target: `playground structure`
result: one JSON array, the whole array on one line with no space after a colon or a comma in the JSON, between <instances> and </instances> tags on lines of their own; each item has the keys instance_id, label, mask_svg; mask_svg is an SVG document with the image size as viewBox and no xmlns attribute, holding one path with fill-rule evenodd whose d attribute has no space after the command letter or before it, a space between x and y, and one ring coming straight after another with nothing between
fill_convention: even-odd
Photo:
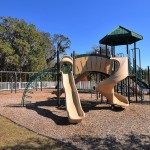
<instances>
[{"instance_id":1,"label":"playground structure","mask_svg":"<svg viewBox=\"0 0 150 150\"><path fill-rule=\"evenodd\" d=\"M142 81L140 53L140 49L136 48L136 42L144 38L140 35L123 27L119 26L117 28L100 40L100 44L106 44L106 54L102 56L101 49L99 50L98 54L94 54L88 55L85 54L81 55L75 55L75 51L73 54L73 60L70 56L65 56L59 61L59 52L57 59L57 70L52 70L54 69L49 68L36 74L32 76L23 94L22 101L22 106L26 105L25 104L25 98L30 98L25 94L32 92L28 89L33 81L38 79L42 76L47 72L57 72L57 82L58 80L57 89L57 93L56 93L58 101L58 105L60 105L60 96L65 89L66 103L66 108L68 116L70 123L77 123L81 121L85 116L81 106L79 95L75 85L78 82L84 77L89 75L92 72L97 72L101 74L106 75L106 79L100 79L96 87L96 91L98 91L101 95L106 97L108 101L111 105L118 105L122 107L128 106L131 101L130 97L135 95L135 101L138 102L138 98L140 95L140 102L143 102L143 87L148 88L150 86ZM127 49L126 50L126 57L121 56L116 58L115 50L115 46L119 45L126 45ZM60 88L59 84L60 80L60 75L62 75L63 83L64 90ZM139 66L137 69L137 50L139 53ZM129 51L129 44L134 44L134 48ZM111 50L112 51L108 52L108 46L111 46ZM133 59L131 59L131 52L132 50ZM70 66L69 69L65 67ZM59 73L61 69L61 74Z\"/></svg>"},{"instance_id":2,"label":"playground structure","mask_svg":"<svg viewBox=\"0 0 150 150\"><path fill-rule=\"evenodd\" d=\"M111 72L112 70L112 65L113 61L111 60L115 60L119 62L119 67L116 73L115 72L112 76L105 80L99 83L96 88L97 91L108 99L109 103L113 105L124 106L122 107L129 106L129 103L127 99L123 96L114 92L114 87L118 82L122 80L128 76L128 63L127 58L113 58L109 59L105 58L102 58L98 56L84 56L86 57L81 57L76 60L76 70L77 74L84 74L85 72L89 72L93 71L102 72L107 74ZM73 59L65 54L64 56L61 60L61 69L62 75L66 98L66 108L68 116L69 122L72 123L76 123L81 121L85 116L85 115L82 109L78 92L76 88L76 87L72 71Z\"/></svg>"},{"instance_id":3,"label":"playground structure","mask_svg":"<svg viewBox=\"0 0 150 150\"><path fill-rule=\"evenodd\" d=\"M130 105L128 104L128 100L123 96L121 96L116 93L114 93L114 86L117 85L118 82L124 79L128 76L128 63L127 58L116 58L118 57L110 58L105 58L98 56L91 56L81 55L81 57L76 58L76 67L75 72L76 70L76 75L80 75L85 74L88 72L97 72L109 75L109 77L112 73L114 68L113 69L113 65L114 61L118 61L119 65L119 67L115 74L112 75L112 76L101 82L97 85L96 90L98 92L107 98L110 103L114 105L126 106Z\"/></svg>"}]
</instances>

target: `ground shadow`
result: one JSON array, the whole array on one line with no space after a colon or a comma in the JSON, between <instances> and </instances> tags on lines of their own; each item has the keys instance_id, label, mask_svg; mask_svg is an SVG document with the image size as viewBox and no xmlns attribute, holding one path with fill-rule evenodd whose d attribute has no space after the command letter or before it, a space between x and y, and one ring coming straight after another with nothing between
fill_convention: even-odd
<instances>
[{"instance_id":1,"label":"ground shadow","mask_svg":"<svg viewBox=\"0 0 150 150\"><path fill-rule=\"evenodd\" d=\"M150 105L150 101L144 101L140 103L143 105Z\"/></svg>"},{"instance_id":2,"label":"ground shadow","mask_svg":"<svg viewBox=\"0 0 150 150\"><path fill-rule=\"evenodd\" d=\"M150 148L150 135L137 135L133 133L126 135L124 135L122 139L118 139L118 138L111 135L109 135L103 138L97 137L92 137L88 135L78 136L73 137L68 140L71 142L65 142L65 143L61 141L49 139L41 140L38 138L30 138L25 141L17 141L19 142L15 145L11 146L0 147L0 150L24 150L31 150L29 149L36 150L50 150L54 149L67 150L149 150Z\"/></svg>"},{"instance_id":3,"label":"ground shadow","mask_svg":"<svg viewBox=\"0 0 150 150\"><path fill-rule=\"evenodd\" d=\"M113 109L110 104L106 103L97 102L93 101L94 102L90 101L91 102L84 100L82 100L81 103L82 107L84 111L84 112L88 112L92 110L107 110L112 111L119 112L124 110L124 108L120 107L115 107L114 105ZM104 105L101 105L102 104Z\"/></svg>"},{"instance_id":4,"label":"ground shadow","mask_svg":"<svg viewBox=\"0 0 150 150\"><path fill-rule=\"evenodd\" d=\"M0 145L0 150L50 150L54 149L65 150L77 150L78 148L73 145L69 143L65 143L60 141L48 138L49 139L30 138L24 141L21 141L21 140L16 143L15 145L11 146L7 146L1 147Z\"/></svg>"},{"instance_id":5,"label":"ground shadow","mask_svg":"<svg viewBox=\"0 0 150 150\"><path fill-rule=\"evenodd\" d=\"M107 137L103 138L97 138L88 136L88 135L72 137L74 138L70 139L74 142L79 142L81 146L85 149L90 150L101 150L105 149L110 150L149 150L150 148L150 136L148 135L137 135L132 133L129 135L124 135L123 139L119 139L113 136L109 135Z\"/></svg>"},{"instance_id":6,"label":"ground shadow","mask_svg":"<svg viewBox=\"0 0 150 150\"><path fill-rule=\"evenodd\" d=\"M62 110L66 110L65 101L62 97L62 99L60 99L61 104L58 108L57 106L57 99L55 98L48 98L48 100L44 101L40 101L33 103L30 104L26 106L27 109L31 109L37 112L38 114L48 118L50 118L58 125L70 125L69 121L68 123L68 119L67 117L59 116L54 113L50 110L45 108L43 108L43 106L47 106L52 107L56 106L57 108L57 109ZM97 107L97 103L93 102L83 101L81 102L82 106L82 107L85 113L86 113L92 110L106 110L117 111L121 111L124 109L117 107L116 107L113 109L111 109L110 105L102 106Z\"/></svg>"},{"instance_id":7,"label":"ground shadow","mask_svg":"<svg viewBox=\"0 0 150 150\"><path fill-rule=\"evenodd\" d=\"M61 104L58 108L58 104L57 97L52 97L54 98L48 98L47 100L43 101L39 101L32 103L28 103L26 106L27 109L30 109L35 111L40 115L51 119L58 125L70 125L70 124L68 121L67 115L66 117L55 115L57 114L53 113L54 112L48 109L42 107L45 107L43 106L53 107L57 107L57 109L62 110L66 110L65 102L64 98L60 98L60 102ZM82 100L81 103L82 107L84 112L86 113L92 110L106 110L117 111L121 111L124 109L116 108L112 110L110 106L111 105L101 106L99 104L98 108L97 105L100 103L93 101L94 102L85 101L87 100ZM3 107L22 107L20 103L19 105L17 104L11 104Z\"/></svg>"},{"instance_id":8,"label":"ground shadow","mask_svg":"<svg viewBox=\"0 0 150 150\"><path fill-rule=\"evenodd\" d=\"M37 102L33 101L35 102L31 101L25 101L24 106L20 103L9 104L3 105L1 106L6 107L19 107L34 106L47 106L52 107L56 106L57 108L58 105L57 98L53 97L55 98L48 98L47 100L43 101L41 101L37 100ZM64 99L62 98L60 98L61 105L64 106L65 104Z\"/></svg>"},{"instance_id":9,"label":"ground shadow","mask_svg":"<svg viewBox=\"0 0 150 150\"><path fill-rule=\"evenodd\" d=\"M137 101L130 100L130 104L134 104L145 105L150 105L150 101L146 100L144 102L144 99L141 103L141 101L135 102Z\"/></svg>"},{"instance_id":10,"label":"ground shadow","mask_svg":"<svg viewBox=\"0 0 150 150\"><path fill-rule=\"evenodd\" d=\"M108 104L99 102L91 101L81 100L81 104L82 108L84 111L86 113L92 110L109 110L117 112L122 111L125 109L121 107L114 107L113 110L110 104ZM66 100L62 99L60 107L56 107L61 110L66 110L65 101ZM105 106L102 106L98 104L105 104Z\"/></svg>"},{"instance_id":11,"label":"ground shadow","mask_svg":"<svg viewBox=\"0 0 150 150\"><path fill-rule=\"evenodd\" d=\"M45 108L41 108L41 107L46 106L52 107L53 106L57 106L57 101L52 99L51 100L43 101L41 101L34 103L31 104L26 106L27 109L30 109L35 111L40 115L51 119L58 125L69 125L68 119L67 117L59 116L54 113L50 110Z\"/></svg>"}]
</instances>

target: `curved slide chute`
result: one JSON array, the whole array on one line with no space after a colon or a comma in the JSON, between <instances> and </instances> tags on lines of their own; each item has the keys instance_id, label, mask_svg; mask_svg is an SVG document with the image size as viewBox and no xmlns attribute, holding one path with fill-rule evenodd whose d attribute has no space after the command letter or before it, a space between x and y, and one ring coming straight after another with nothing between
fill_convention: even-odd
<instances>
[{"instance_id":1,"label":"curved slide chute","mask_svg":"<svg viewBox=\"0 0 150 150\"><path fill-rule=\"evenodd\" d=\"M63 86L65 91L66 103L66 108L68 116L68 119L70 123L78 123L82 121L82 120L85 116L85 114L83 110L82 111L82 107L81 105L79 96L75 83L72 71L70 70L65 69L64 67L68 67L67 66L67 64L71 65L72 68L72 58L66 55L65 54L61 61L61 67L62 69L61 74L62 72ZM62 66L65 65L66 65L66 66Z\"/></svg>"},{"instance_id":2,"label":"curved slide chute","mask_svg":"<svg viewBox=\"0 0 150 150\"><path fill-rule=\"evenodd\" d=\"M97 85L96 90L101 94L107 98L110 103L110 104L114 105L123 106L121 107L129 106L129 102L128 102L127 98L119 94L114 92L114 86L119 82L124 79L128 76L128 58L126 57L118 57L120 58L114 57L116 58L112 58L110 59L115 60L119 62L119 67L117 71L111 76L105 80L102 81Z\"/></svg>"}]
</instances>

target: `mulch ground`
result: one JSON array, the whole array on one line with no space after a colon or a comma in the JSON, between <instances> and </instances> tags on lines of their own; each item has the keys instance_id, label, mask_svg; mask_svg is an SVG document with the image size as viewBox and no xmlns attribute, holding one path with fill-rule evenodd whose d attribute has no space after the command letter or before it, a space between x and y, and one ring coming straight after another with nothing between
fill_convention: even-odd
<instances>
[{"instance_id":1,"label":"mulch ground","mask_svg":"<svg viewBox=\"0 0 150 150\"><path fill-rule=\"evenodd\" d=\"M102 104L100 100L96 101L96 95L88 93L80 93L80 96L83 109L85 112L86 116L81 123L77 124L69 124L65 107L64 95L61 96L61 102L62 106L58 108L57 105L57 100L56 96L52 93L53 89L47 89L42 91L35 91L30 100L31 104L25 107L21 107L21 103L22 91L17 91L17 93L6 91L0 92L0 114L5 117L20 125L25 127L38 133L58 140L67 143L75 149L83 149L87 150L96 149L135 149L150 149L150 105L149 96L145 96L145 102L141 103L132 103L124 109L118 108L112 110L109 104L108 105L104 99Z\"/></svg>"}]
</instances>

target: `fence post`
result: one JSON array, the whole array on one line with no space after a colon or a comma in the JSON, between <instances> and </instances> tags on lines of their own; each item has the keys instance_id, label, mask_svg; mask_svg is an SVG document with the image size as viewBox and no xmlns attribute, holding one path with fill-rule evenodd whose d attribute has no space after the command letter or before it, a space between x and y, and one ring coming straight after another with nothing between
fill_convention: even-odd
<instances>
[{"instance_id":1,"label":"fence post","mask_svg":"<svg viewBox=\"0 0 150 150\"><path fill-rule=\"evenodd\" d=\"M11 81L11 94L13 91L13 81Z\"/></svg>"},{"instance_id":2,"label":"fence post","mask_svg":"<svg viewBox=\"0 0 150 150\"><path fill-rule=\"evenodd\" d=\"M21 82L17 82L19 83L19 87L18 87L20 91L21 87Z\"/></svg>"},{"instance_id":3,"label":"fence post","mask_svg":"<svg viewBox=\"0 0 150 150\"><path fill-rule=\"evenodd\" d=\"M8 86L8 90L10 90L10 82L7 82Z\"/></svg>"}]
</instances>

